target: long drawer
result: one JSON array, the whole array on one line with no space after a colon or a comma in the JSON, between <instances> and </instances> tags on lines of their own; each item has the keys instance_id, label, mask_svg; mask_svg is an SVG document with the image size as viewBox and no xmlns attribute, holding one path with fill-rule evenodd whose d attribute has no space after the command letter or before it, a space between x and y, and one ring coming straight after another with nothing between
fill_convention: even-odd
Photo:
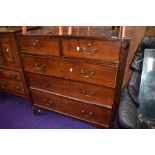
<instances>
[{"instance_id":1,"label":"long drawer","mask_svg":"<svg viewBox=\"0 0 155 155\"><path fill-rule=\"evenodd\" d=\"M88 102L92 102L92 103L104 106L111 107L113 102L114 89L100 86L89 84L81 82L71 81L73 80L68 80L60 78L53 77L31 73L27 74L29 75L30 87L45 90L54 93L62 95L84 101Z\"/></svg>"},{"instance_id":2,"label":"long drawer","mask_svg":"<svg viewBox=\"0 0 155 155\"><path fill-rule=\"evenodd\" d=\"M64 39L63 43L64 49L64 56L67 57L73 57L78 58L91 59L102 60L106 61L115 62L119 61L120 50L121 46L121 41L102 40L88 39Z\"/></svg>"},{"instance_id":3,"label":"long drawer","mask_svg":"<svg viewBox=\"0 0 155 155\"><path fill-rule=\"evenodd\" d=\"M19 37L19 42L21 50L22 51L28 53L42 54L46 55L50 55L59 56L59 39L57 38L44 38L40 37L42 38L30 37Z\"/></svg>"},{"instance_id":4,"label":"long drawer","mask_svg":"<svg viewBox=\"0 0 155 155\"><path fill-rule=\"evenodd\" d=\"M87 104L73 100L67 99L63 97L58 97L60 96L53 95L39 91L33 90L31 90L33 103L34 105L39 106L43 108L45 108L58 112L65 114L88 121L94 123L104 126L108 127L109 126L111 110L107 108L104 108L88 104Z\"/></svg>"},{"instance_id":5,"label":"long drawer","mask_svg":"<svg viewBox=\"0 0 155 155\"><path fill-rule=\"evenodd\" d=\"M34 72L43 74L50 75L58 77L62 77L68 79L69 79L86 82L114 88L116 84L117 69L119 69L117 67L113 66L101 65L90 63L81 62L58 59L54 59L42 58L32 56L24 55L22 58L23 63L26 71Z\"/></svg>"},{"instance_id":6,"label":"long drawer","mask_svg":"<svg viewBox=\"0 0 155 155\"><path fill-rule=\"evenodd\" d=\"M9 91L20 94L25 95L25 92L23 84L18 82L13 81L4 79L2 78L0 78L0 89Z\"/></svg>"},{"instance_id":7,"label":"long drawer","mask_svg":"<svg viewBox=\"0 0 155 155\"><path fill-rule=\"evenodd\" d=\"M20 72L10 70L4 69L0 69L0 77L13 79L16 80L21 80L21 77Z\"/></svg>"}]
</instances>

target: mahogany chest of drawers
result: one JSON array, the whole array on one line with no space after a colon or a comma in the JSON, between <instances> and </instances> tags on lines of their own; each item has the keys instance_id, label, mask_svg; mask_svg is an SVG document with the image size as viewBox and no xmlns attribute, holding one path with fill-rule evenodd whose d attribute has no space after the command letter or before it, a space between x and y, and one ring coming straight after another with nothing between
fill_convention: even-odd
<instances>
[{"instance_id":1,"label":"mahogany chest of drawers","mask_svg":"<svg viewBox=\"0 0 155 155\"><path fill-rule=\"evenodd\" d=\"M84 36L79 36L39 35L31 35L27 34L25 35L19 34L18 38L23 66L25 71L27 82L29 88L31 101L34 113L38 113L38 109L46 109L64 114L76 118L107 128L111 127L117 110L123 78L129 44L129 39Z\"/></svg>"},{"instance_id":2,"label":"mahogany chest of drawers","mask_svg":"<svg viewBox=\"0 0 155 155\"><path fill-rule=\"evenodd\" d=\"M0 30L0 91L5 92L11 93L19 96L28 98L28 91L26 85L22 67L21 64L19 55L19 51L16 40L15 33L20 30L12 29L5 29L5 31L1 31L1 28Z\"/></svg>"}]
</instances>

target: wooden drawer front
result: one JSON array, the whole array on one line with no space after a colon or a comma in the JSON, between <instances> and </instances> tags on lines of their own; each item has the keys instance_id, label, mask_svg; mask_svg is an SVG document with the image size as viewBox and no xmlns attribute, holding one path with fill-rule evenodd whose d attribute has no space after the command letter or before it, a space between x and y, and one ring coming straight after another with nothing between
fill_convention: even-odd
<instances>
[{"instance_id":1,"label":"wooden drawer front","mask_svg":"<svg viewBox=\"0 0 155 155\"><path fill-rule=\"evenodd\" d=\"M24 95L25 93L24 87L22 83L20 83L13 81L4 79L0 79L0 89L2 89L17 93L22 94Z\"/></svg>"},{"instance_id":2,"label":"wooden drawer front","mask_svg":"<svg viewBox=\"0 0 155 155\"><path fill-rule=\"evenodd\" d=\"M59 39L53 38L54 39L46 38L41 38L37 39L32 37L20 37L19 41L21 49L23 52L30 53L40 54L49 55L59 56Z\"/></svg>"},{"instance_id":3,"label":"wooden drawer front","mask_svg":"<svg viewBox=\"0 0 155 155\"><path fill-rule=\"evenodd\" d=\"M7 35L2 35L1 33L0 38L0 44L4 44L2 43L6 44L4 43L9 43L9 36Z\"/></svg>"},{"instance_id":4,"label":"wooden drawer front","mask_svg":"<svg viewBox=\"0 0 155 155\"><path fill-rule=\"evenodd\" d=\"M103 86L111 87L115 87L116 76L117 72L117 67L100 65L88 63L80 63L75 61L71 61L58 59L49 59L34 57L28 56L24 55L26 56L23 56L23 60L24 66L26 71L35 72L58 77L61 77L74 80L82 81L95 84L99 84Z\"/></svg>"},{"instance_id":5,"label":"wooden drawer front","mask_svg":"<svg viewBox=\"0 0 155 155\"><path fill-rule=\"evenodd\" d=\"M0 77L9 78L17 80L21 80L21 76L19 72L8 70L4 69L0 69Z\"/></svg>"},{"instance_id":6,"label":"wooden drawer front","mask_svg":"<svg viewBox=\"0 0 155 155\"><path fill-rule=\"evenodd\" d=\"M32 94L33 104L36 105L53 110L59 112L84 120L102 125L107 126L109 126L111 110L110 109L98 107L94 105L87 104L80 102L64 98L65 97L59 97L55 95L48 94L40 91L32 90L31 89Z\"/></svg>"},{"instance_id":7,"label":"wooden drawer front","mask_svg":"<svg viewBox=\"0 0 155 155\"><path fill-rule=\"evenodd\" d=\"M117 61L119 61L120 49L121 45L121 41L106 41L100 40L82 39L64 39L63 43L64 49L64 56L69 57L84 58L88 59L92 59L108 61L112 62Z\"/></svg>"},{"instance_id":8,"label":"wooden drawer front","mask_svg":"<svg viewBox=\"0 0 155 155\"><path fill-rule=\"evenodd\" d=\"M61 78L51 77L43 75L33 74L34 73L29 73L29 77L30 85L31 87L49 91L54 93L63 95L74 98L90 102L97 104L106 106L111 107L113 102L114 89L104 87L95 85L78 82L69 80L66 80Z\"/></svg>"}]
</instances>

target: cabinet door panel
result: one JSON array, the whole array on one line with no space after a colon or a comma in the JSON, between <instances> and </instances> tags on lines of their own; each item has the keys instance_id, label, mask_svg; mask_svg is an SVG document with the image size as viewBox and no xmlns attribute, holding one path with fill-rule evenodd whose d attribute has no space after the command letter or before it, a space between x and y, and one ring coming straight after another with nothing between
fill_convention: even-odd
<instances>
[{"instance_id":1,"label":"cabinet door panel","mask_svg":"<svg viewBox=\"0 0 155 155\"><path fill-rule=\"evenodd\" d=\"M14 61L12 54L12 52L10 48L9 44L1 44L1 50L2 48L1 52L2 50L2 54L4 58L4 59L6 62L7 63L13 63Z\"/></svg>"},{"instance_id":2,"label":"cabinet door panel","mask_svg":"<svg viewBox=\"0 0 155 155\"><path fill-rule=\"evenodd\" d=\"M13 69L18 67L19 66L18 61L18 54L16 42L14 39L15 39L13 35L11 34L0 34L0 66L2 67L6 67L10 69Z\"/></svg>"}]
</instances>

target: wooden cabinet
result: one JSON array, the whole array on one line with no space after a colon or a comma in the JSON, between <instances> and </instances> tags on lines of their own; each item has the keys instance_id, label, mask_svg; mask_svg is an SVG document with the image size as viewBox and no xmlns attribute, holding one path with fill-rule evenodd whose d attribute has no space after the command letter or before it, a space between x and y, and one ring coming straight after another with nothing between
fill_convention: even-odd
<instances>
[{"instance_id":1,"label":"wooden cabinet","mask_svg":"<svg viewBox=\"0 0 155 155\"><path fill-rule=\"evenodd\" d=\"M0 30L0 89L1 91L11 93L20 96L28 98L28 92L27 87L25 81L24 75L20 60L19 53L18 45L16 40L15 33L18 32L15 28L12 32L12 30L6 28L5 31L1 31L1 27Z\"/></svg>"},{"instance_id":2,"label":"wooden cabinet","mask_svg":"<svg viewBox=\"0 0 155 155\"><path fill-rule=\"evenodd\" d=\"M30 93L32 106L35 114L40 109L46 109L57 112L83 120L95 124L108 128L111 127L116 113L119 102L120 95L124 72L128 50L130 40L128 39L91 36L76 36L58 35L34 34L29 33L24 35L20 34L18 36L18 40L20 48L21 58L26 76Z\"/></svg>"}]
</instances>

